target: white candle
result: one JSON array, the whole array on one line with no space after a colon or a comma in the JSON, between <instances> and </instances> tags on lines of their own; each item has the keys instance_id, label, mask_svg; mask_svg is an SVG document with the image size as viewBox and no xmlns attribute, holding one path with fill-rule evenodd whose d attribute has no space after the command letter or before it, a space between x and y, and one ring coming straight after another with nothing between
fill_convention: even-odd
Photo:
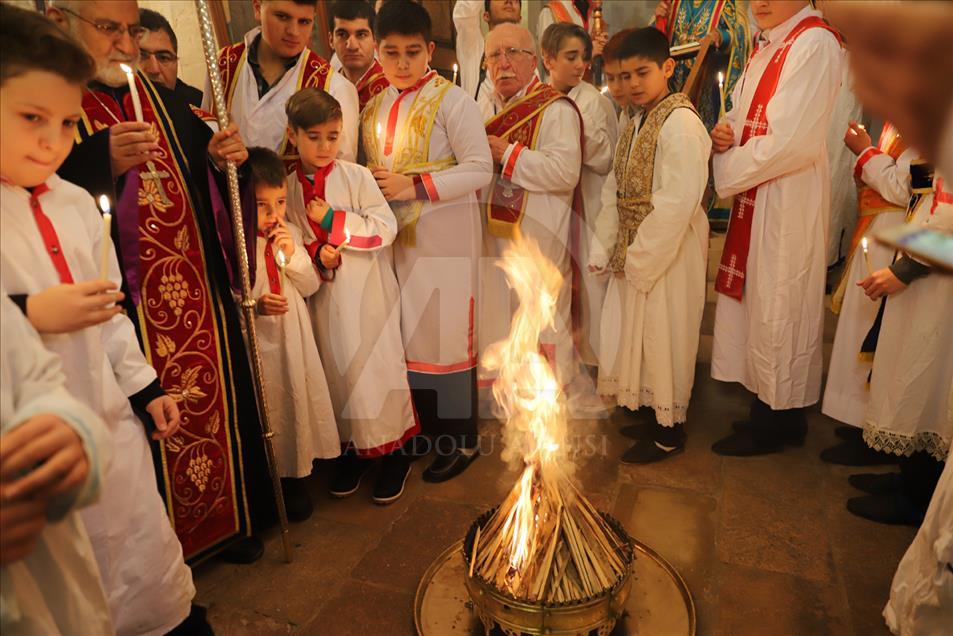
<instances>
[{"instance_id":1,"label":"white candle","mask_svg":"<svg viewBox=\"0 0 953 636\"><path fill-rule=\"evenodd\" d=\"M111 243L111 209L109 200L106 195L101 195L99 199L99 206L102 211L103 225L103 234L101 250L100 275L100 279L107 279L108 269L108 265L109 247Z\"/></svg>"},{"instance_id":2,"label":"white candle","mask_svg":"<svg viewBox=\"0 0 953 636\"><path fill-rule=\"evenodd\" d=\"M283 288L285 271L288 261L287 257L280 247L275 254L275 259L279 269L279 295L283 295Z\"/></svg>"},{"instance_id":3,"label":"white candle","mask_svg":"<svg viewBox=\"0 0 953 636\"><path fill-rule=\"evenodd\" d=\"M144 120L142 108L138 92L135 81L135 76L131 67L125 64L120 64L121 70L126 74L135 113L136 121L143 122Z\"/></svg>"},{"instance_id":4,"label":"white candle","mask_svg":"<svg viewBox=\"0 0 953 636\"><path fill-rule=\"evenodd\" d=\"M865 259L868 276L873 274L872 267L870 261L868 247L868 241L866 237L862 237L861 243L863 254Z\"/></svg>"},{"instance_id":5,"label":"white candle","mask_svg":"<svg viewBox=\"0 0 953 636\"><path fill-rule=\"evenodd\" d=\"M345 227L345 239L335 250L339 256L343 250L350 244L351 236L349 230Z\"/></svg>"},{"instance_id":6,"label":"white candle","mask_svg":"<svg viewBox=\"0 0 953 636\"><path fill-rule=\"evenodd\" d=\"M457 63L453 63L453 75L452 82L453 84L457 84L458 72L458 68L459 68Z\"/></svg>"},{"instance_id":7,"label":"white candle","mask_svg":"<svg viewBox=\"0 0 953 636\"><path fill-rule=\"evenodd\" d=\"M724 75L722 72L718 72L718 81L720 100L720 118L724 118L726 114L726 105L724 87Z\"/></svg>"}]
</instances>

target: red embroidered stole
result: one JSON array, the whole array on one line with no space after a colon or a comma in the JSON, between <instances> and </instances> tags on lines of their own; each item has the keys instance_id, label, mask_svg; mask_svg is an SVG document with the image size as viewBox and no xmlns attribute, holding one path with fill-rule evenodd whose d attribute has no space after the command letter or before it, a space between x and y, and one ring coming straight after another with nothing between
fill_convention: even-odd
<instances>
[{"instance_id":1,"label":"red embroidered stole","mask_svg":"<svg viewBox=\"0 0 953 636\"><path fill-rule=\"evenodd\" d=\"M746 277L747 260L750 244L752 223L759 185L735 196L732 208L723 252L716 279L716 291L741 301ZM837 32L818 16L808 16L796 25L787 36L779 49L774 52L760 79L748 110L739 145L743 146L750 138L767 135L769 125L766 109L776 90L787 54L797 37L811 28L824 28L838 36Z\"/></svg>"},{"instance_id":2,"label":"red embroidered stole","mask_svg":"<svg viewBox=\"0 0 953 636\"><path fill-rule=\"evenodd\" d=\"M221 49L218 55L218 64L226 96L226 107L231 112L235 88L243 66L247 61L247 45L242 42ZM298 72L295 92L303 88L315 87L329 92L331 78L333 74L333 70L328 62L318 54L307 48L303 54L307 57ZM297 155L287 137L286 130L278 154L284 159L289 170L297 159Z\"/></svg>"},{"instance_id":3,"label":"red embroidered stole","mask_svg":"<svg viewBox=\"0 0 953 636\"><path fill-rule=\"evenodd\" d=\"M140 167L138 180L127 176L126 188L137 186L140 300L136 308L139 333L146 358L155 369L163 389L178 403L182 418L181 431L160 444L161 464L166 505L186 560L239 534L248 526L246 498L239 455L240 443L231 377L232 364L227 335L220 330L225 315L219 299L212 295L200 229L186 178L206 178L207 166L189 166L176 132L152 83L140 72L137 83L144 118L158 138L159 158ZM82 121L78 131L81 141L134 113L130 93L124 95L122 109L108 92L84 92Z\"/></svg>"},{"instance_id":4,"label":"red embroidered stole","mask_svg":"<svg viewBox=\"0 0 953 636\"><path fill-rule=\"evenodd\" d=\"M384 74L380 64L376 58L368 70L355 85L359 96L359 109L362 111L371 98L389 87L389 82Z\"/></svg>"},{"instance_id":5,"label":"red embroidered stole","mask_svg":"<svg viewBox=\"0 0 953 636\"><path fill-rule=\"evenodd\" d=\"M518 143L534 150L545 108L557 100L567 98L547 84L534 80L526 95L504 109L486 122L485 126L487 135L494 135L514 143ZM526 203L526 193L524 189L517 186L500 174L495 174L487 204L487 228L492 235L504 238L513 238L521 221Z\"/></svg>"},{"instance_id":6,"label":"red embroidered stole","mask_svg":"<svg viewBox=\"0 0 953 636\"><path fill-rule=\"evenodd\" d=\"M575 23L569 10L563 3L556 0L551 0L548 4L556 23ZM572 9L582 18L582 27L588 30L588 22L589 16L582 16L578 9L573 3Z\"/></svg>"}]
</instances>

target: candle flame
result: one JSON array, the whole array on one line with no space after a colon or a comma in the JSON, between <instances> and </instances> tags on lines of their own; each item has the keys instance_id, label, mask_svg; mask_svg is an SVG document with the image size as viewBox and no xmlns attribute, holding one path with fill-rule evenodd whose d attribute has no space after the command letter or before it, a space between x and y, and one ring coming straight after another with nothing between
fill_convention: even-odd
<instances>
[{"instance_id":1,"label":"candle flame","mask_svg":"<svg viewBox=\"0 0 953 636\"><path fill-rule=\"evenodd\" d=\"M351 233L350 233L348 228L345 227L344 231L345 233L345 243L348 243L351 239Z\"/></svg>"},{"instance_id":2,"label":"candle flame","mask_svg":"<svg viewBox=\"0 0 953 636\"><path fill-rule=\"evenodd\" d=\"M101 210L104 214L109 214L111 210L110 202L108 197L104 194L99 197L99 206Z\"/></svg>"},{"instance_id":3,"label":"candle flame","mask_svg":"<svg viewBox=\"0 0 953 636\"><path fill-rule=\"evenodd\" d=\"M128 75L131 75L133 72L132 68L128 65L124 63L120 63L120 67L122 71Z\"/></svg>"},{"instance_id":4,"label":"candle flame","mask_svg":"<svg viewBox=\"0 0 953 636\"><path fill-rule=\"evenodd\" d=\"M459 68L457 63L454 63L453 66L453 71L455 74L457 73Z\"/></svg>"},{"instance_id":5,"label":"candle flame","mask_svg":"<svg viewBox=\"0 0 953 636\"><path fill-rule=\"evenodd\" d=\"M282 249L278 249L275 254L275 259L278 266L284 268L288 263L288 259L286 255Z\"/></svg>"},{"instance_id":6,"label":"candle flame","mask_svg":"<svg viewBox=\"0 0 953 636\"><path fill-rule=\"evenodd\" d=\"M721 72L719 72L718 75L718 81L719 85L723 85L724 81L724 74Z\"/></svg>"},{"instance_id":7,"label":"candle flame","mask_svg":"<svg viewBox=\"0 0 953 636\"><path fill-rule=\"evenodd\" d=\"M868 250L868 241L866 237L862 237L861 242L862 250L866 253Z\"/></svg>"}]
</instances>

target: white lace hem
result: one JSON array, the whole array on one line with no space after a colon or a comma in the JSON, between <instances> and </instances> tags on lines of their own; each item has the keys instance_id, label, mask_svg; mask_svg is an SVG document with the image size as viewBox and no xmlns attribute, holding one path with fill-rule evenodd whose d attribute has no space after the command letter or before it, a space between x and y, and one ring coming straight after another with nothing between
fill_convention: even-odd
<instances>
[{"instance_id":1,"label":"white lace hem","mask_svg":"<svg viewBox=\"0 0 953 636\"><path fill-rule=\"evenodd\" d=\"M642 386L637 393L627 387L622 387L616 378L599 378L597 392L601 395L614 397L618 405L634 410L644 406L654 409L658 424L664 426L671 427L678 423L686 423L687 417L688 402L680 403L658 404L652 389Z\"/></svg>"},{"instance_id":2,"label":"white lace hem","mask_svg":"<svg viewBox=\"0 0 953 636\"><path fill-rule=\"evenodd\" d=\"M926 452L939 461L945 461L949 452L951 441L935 431L921 431L911 435L875 427L868 424L864 430L863 439L872 449L896 455L909 456L918 451Z\"/></svg>"}]
</instances>

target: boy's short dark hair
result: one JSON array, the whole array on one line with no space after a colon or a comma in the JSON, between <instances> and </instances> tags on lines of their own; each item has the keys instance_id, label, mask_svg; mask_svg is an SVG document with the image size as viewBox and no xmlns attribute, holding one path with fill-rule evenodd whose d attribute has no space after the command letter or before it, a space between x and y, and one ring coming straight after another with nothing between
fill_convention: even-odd
<instances>
[{"instance_id":1,"label":"boy's short dark hair","mask_svg":"<svg viewBox=\"0 0 953 636\"><path fill-rule=\"evenodd\" d=\"M490 10L491 0L484 0L484 5L486 14L487 12L488 14ZM518 0L521 10L522 8L522 0Z\"/></svg>"},{"instance_id":2,"label":"boy's short dark hair","mask_svg":"<svg viewBox=\"0 0 953 636\"><path fill-rule=\"evenodd\" d=\"M176 54L178 51L178 45L177 38L171 25L165 17L158 12L144 8L139 10L140 25L149 31L164 31L168 36L172 44L173 50Z\"/></svg>"},{"instance_id":3,"label":"boy's short dark hair","mask_svg":"<svg viewBox=\"0 0 953 636\"><path fill-rule=\"evenodd\" d=\"M248 152L248 158L247 162L250 168L254 184L278 188L287 184L287 170L284 162L277 153L268 148L260 147L249 147Z\"/></svg>"},{"instance_id":4,"label":"boy's short dark hair","mask_svg":"<svg viewBox=\"0 0 953 636\"><path fill-rule=\"evenodd\" d=\"M618 51L624 40L629 34L634 32L637 29L631 28L624 29L611 36L610 38L604 46L602 55L604 63L610 63L619 60Z\"/></svg>"},{"instance_id":5,"label":"boy's short dark hair","mask_svg":"<svg viewBox=\"0 0 953 636\"><path fill-rule=\"evenodd\" d=\"M313 126L333 121L343 121L343 116L341 106L335 98L326 92L318 88L311 87L299 90L287 101L285 110L289 125L294 129L306 129Z\"/></svg>"},{"instance_id":6,"label":"boy's short dark hair","mask_svg":"<svg viewBox=\"0 0 953 636\"><path fill-rule=\"evenodd\" d=\"M83 86L95 75L95 63L81 44L41 14L0 2L0 84L29 71L45 71L59 76L71 84Z\"/></svg>"},{"instance_id":7,"label":"boy's short dark hair","mask_svg":"<svg viewBox=\"0 0 953 636\"><path fill-rule=\"evenodd\" d=\"M573 38L578 38L583 42L584 48L584 56L587 61L592 59L593 46L591 38L584 28L578 25L571 23L554 23L547 27L542 36L540 44L541 53L546 56L551 58L555 58L566 40Z\"/></svg>"},{"instance_id":8,"label":"boy's short dark hair","mask_svg":"<svg viewBox=\"0 0 953 636\"><path fill-rule=\"evenodd\" d=\"M328 26L329 32L334 32L336 19L350 21L362 19L366 20L371 31L374 32L376 14L373 6L368 0L338 0L330 4L328 12Z\"/></svg>"},{"instance_id":9,"label":"boy's short dark hair","mask_svg":"<svg viewBox=\"0 0 953 636\"><path fill-rule=\"evenodd\" d=\"M407 36L421 35L427 43L432 42L432 23L430 15L424 7L410 0L390 0L383 4L377 15L375 27L375 38L380 42L389 35L396 34Z\"/></svg>"},{"instance_id":10,"label":"boy's short dark hair","mask_svg":"<svg viewBox=\"0 0 953 636\"><path fill-rule=\"evenodd\" d=\"M625 36L617 51L616 58L619 62L631 58L645 58L655 62L660 66L671 57L668 38L660 31L654 27L645 27L637 29Z\"/></svg>"}]
</instances>

